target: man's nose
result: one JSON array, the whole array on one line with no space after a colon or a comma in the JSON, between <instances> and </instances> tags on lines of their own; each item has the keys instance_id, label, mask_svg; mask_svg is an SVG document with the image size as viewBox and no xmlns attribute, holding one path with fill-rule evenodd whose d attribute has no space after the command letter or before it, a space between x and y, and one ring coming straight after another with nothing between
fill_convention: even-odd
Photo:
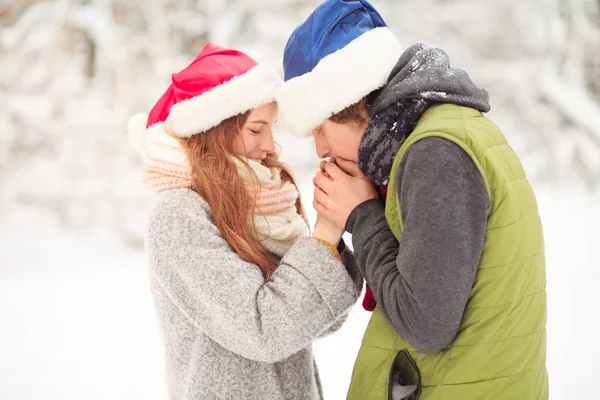
<instances>
[{"instance_id":1,"label":"man's nose","mask_svg":"<svg viewBox=\"0 0 600 400\"><path fill-rule=\"evenodd\" d=\"M317 155L320 159L331 157L330 150L329 146L323 141L321 140L316 140L315 142Z\"/></svg>"}]
</instances>

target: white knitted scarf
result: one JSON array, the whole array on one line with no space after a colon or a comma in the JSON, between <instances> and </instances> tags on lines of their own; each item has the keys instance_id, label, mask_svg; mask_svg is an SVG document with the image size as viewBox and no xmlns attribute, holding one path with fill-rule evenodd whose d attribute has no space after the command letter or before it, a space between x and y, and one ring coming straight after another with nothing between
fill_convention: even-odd
<instances>
[{"instance_id":1,"label":"white knitted scarf","mask_svg":"<svg viewBox=\"0 0 600 400\"><path fill-rule=\"evenodd\" d=\"M296 204L299 194L295 186L290 182L281 180L281 171L277 168L268 168L252 159L245 159L254 174L235 157L233 159L240 175L244 180L251 195L255 196L256 202L254 212L254 226L253 235L265 248L281 258L300 236L306 235L308 228L303 218L297 213ZM157 124L148 130L145 136L145 143L138 151L142 152L144 164L142 174L142 181L148 189L156 192L164 190L180 188L191 188L192 182L192 171L189 160L178 140L167 134L161 125Z\"/></svg>"},{"instance_id":2,"label":"white knitted scarf","mask_svg":"<svg viewBox=\"0 0 600 400\"><path fill-rule=\"evenodd\" d=\"M252 175L251 171L242 163L238 159L234 158L239 173L246 183L249 191L256 199L254 215L255 237L265 248L277 256L282 257L296 241L300 237L307 234L307 225L305 221L297 212L296 205L299 194L294 184L289 181L282 181L281 172L279 168L269 168L251 159L245 159L258 181Z\"/></svg>"}]
</instances>

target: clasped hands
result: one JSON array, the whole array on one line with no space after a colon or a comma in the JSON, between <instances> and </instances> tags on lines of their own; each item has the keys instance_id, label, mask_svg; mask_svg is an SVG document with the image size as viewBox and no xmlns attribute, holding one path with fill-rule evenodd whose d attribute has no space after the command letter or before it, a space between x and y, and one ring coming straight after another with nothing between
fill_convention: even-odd
<instances>
[{"instance_id":1,"label":"clasped hands","mask_svg":"<svg viewBox=\"0 0 600 400\"><path fill-rule=\"evenodd\" d=\"M320 162L320 169L312 180L315 187L313 205L318 214L318 217L324 218L332 223L343 232L347 221L350 215L355 208L362 203L370 199L374 199L378 198L377 190L373 184L362 172L354 162L338 158Z\"/></svg>"}]
</instances>

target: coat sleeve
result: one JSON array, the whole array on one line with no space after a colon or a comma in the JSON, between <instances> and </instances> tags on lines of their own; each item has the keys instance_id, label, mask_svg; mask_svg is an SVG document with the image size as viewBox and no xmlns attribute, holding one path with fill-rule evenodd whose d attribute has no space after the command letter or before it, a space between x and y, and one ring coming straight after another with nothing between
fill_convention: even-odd
<instances>
[{"instance_id":1,"label":"coat sleeve","mask_svg":"<svg viewBox=\"0 0 600 400\"><path fill-rule=\"evenodd\" d=\"M382 204L374 199L359 205L351 214L347 226L353 235L353 243L359 266L378 303L391 326L416 349L427 354L439 352L453 341L458 331L479 263L486 230L489 199L483 178L471 158L456 144L441 138L426 138L414 144L406 153L401 163L397 178L398 194L402 207L403 232L399 244L388 226Z\"/></svg>"},{"instance_id":2,"label":"coat sleeve","mask_svg":"<svg viewBox=\"0 0 600 400\"><path fill-rule=\"evenodd\" d=\"M360 295L364 285L364 280L358 268L354 254L342 241L340 252L344 264L349 275L353 281L356 293ZM348 313L344 314L337 319L319 338L324 338L339 330L347 320L349 311Z\"/></svg>"},{"instance_id":3,"label":"coat sleeve","mask_svg":"<svg viewBox=\"0 0 600 400\"><path fill-rule=\"evenodd\" d=\"M166 208L155 210L151 219L147 245L154 279L178 309L195 327L225 348L246 358L269 363L280 361L308 346L351 308L358 296L354 283L344 266L328 249L310 237L301 237L282 259L270 281L265 282L262 273L256 265L244 261L234 252L207 215L200 210L184 213L180 207Z\"/></svg>"},{"instance_id":4,"label":"coat sleeve","mask_svg":"<svg viewBox=\"0 0 600 400\"><path fill-rule=\"evenodd\" d=\"M353 251L345 245L344 241L342 240L338 249L342 259L342 261L348 273L354 284L354 288L359 295L362 292L364 284L364 279L362 273L358 267L356 258Z\"/></svg>"}]
</instances>

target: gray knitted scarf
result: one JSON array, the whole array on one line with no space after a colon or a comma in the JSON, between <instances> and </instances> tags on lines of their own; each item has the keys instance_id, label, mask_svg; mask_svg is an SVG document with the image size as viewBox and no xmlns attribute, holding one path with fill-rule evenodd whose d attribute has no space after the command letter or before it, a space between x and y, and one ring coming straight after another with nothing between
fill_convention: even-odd
<instances>
[{"instance_id":1,"label":"gray knitted scarf","mask_svg":"<svg viewBox=\"0 0 600 400\"><path fill-rule=\"evenodd\" d=\"M488 93L473 82L465 71L451 68L447 54L440 49L420 44L415 44L405 51L390 74L387 84L380 90L370 108L370 122L361 140L358 156L358 166L377 186L387 186L393 161L402 144L414 129L420 117L431 103L449 103L473 108L485 112L490 110Z\"/></svg>"}]
</instances>

